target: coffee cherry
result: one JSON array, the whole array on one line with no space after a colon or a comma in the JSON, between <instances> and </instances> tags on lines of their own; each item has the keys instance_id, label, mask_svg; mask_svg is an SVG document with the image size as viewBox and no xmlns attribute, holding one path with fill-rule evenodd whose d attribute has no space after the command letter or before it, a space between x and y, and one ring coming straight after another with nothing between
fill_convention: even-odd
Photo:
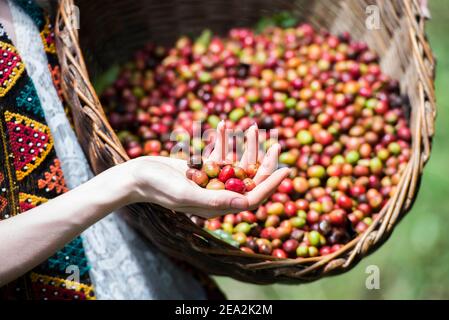
<instances>
[{"instance_id":1,"label":"coffee cherry","mask_svg":"<svg viewBox=\"0 0 449 320\"><path fill-rule=\"evenodd\" d=\"M315 257L319 255L319 250L314 246L310 246L308 249L308 253L310 257Z\"/></svg>"},{"instance_id":2,"label":"coffee cherry","mask_svg":"<svg viewBox=\"0 0 449 320\"><path fill-rule=\"evenodd\" d=\"M230 234L232 234L234 230L233 225L231 223L223 222L221 225L221 229L222 229L226 232Z\"/></svg>"},{"instance_id":3,"label":"coffee cherry","mask_svg":"<svg viewBox=\"0 0 449 320\"><path fill-rule=\"evenodd\" d=\"M317 231L310 231L307 236L308 240L311 245L316 247L320 245L321 241L320 242L321 236Z\"/></svg>"},{"instance_id":4,"label":"coffee cherry","mask_svg":"<svg viewBox=\"0 0 449 320\"><path fill-rule=\"evenodd\" d=\"M258 248L259 253L267 255L270 255L272 252L272 247L270 243L262 243Z\"/></svg>"},{"instance_id":5,"label":"coffee cherry","mask_svg":"<svg viewBox=\"0 0 449 320\"><path fill-rule=\"evenodd\" d=\"M151 141L147 141L144 145L144 154L151 154L156 153L156 154L160 152L162 147L160 141L156 140L149 140Z\"/></svg>"},{"instance_id":6,"label":"coffee cherry","mask_svg":"<svg viewBox=\"0 0 449 320\"><path fill-rule=\"evenodd\" d=\"M220 172L220 168L217 163L212 162L208 162L204 164L202 170L206 173L209 178L216 178Z\"/></svg>"},{"instance_id":7,"label":"coffee cherry","mask_svg":"<svg viewBox=\"0 0 449 320\"><path fill-rule=\"evenodd\" d=\"M307 171L307 175L312 178L322 178L325 176L326 172L323 166L317 165L310 167Z\"/></svg>"},{"instance_id":8,"label":"coffee cherry","mask_svg":"<svg viewBox=\"0 0 449 320\"><path fill-rule=\"evenodd\" d=\"M258 165L256 164L249 164L246 170L246 172L249 178L254 178L256 174L258 169Z\"/></svg>"},{"instance_id":9,"label":"coffee cherry","mask_svg":"<svg viewBox=\"0 0 449 320\"><path fill-rule=\"evenodd\" d=\"M297 247L299 246L299 242L298 241L293 239L290 239L284 242L282 247L285 252L289 254L295 252L296 252Z\"/></svg>"},{"instance_id":10,"label":"coffee cherry","mask_svg":"<svg viewBox=\"0 0 449 320\"><path fill-rule=\"evenodd\" d=\"M252 191L256 186L255 182L250 178L245 178L243 181L243 182L245 186L245 191L248 192Z\"/></svg>"},{"instance_id":11,"label":"coffee cherry","mask_svg":"<svg viewBox=\"0 0 449 320\"><path fill-rule=\"evenodd\" d=\"M302 177L295 177L297 178L293 179L293 187L296 192L301 193L305 193L309 188L308 180Z\"/></svg>"},{"instance_id":12,"label":"coffee cherry","mask_svg":"<svg viewBox=\"0 0 449 320\"><path fill-rule=\"evenodd\" d=\"M312 143L313 141L313 137L311 133L309 131L305 130L300 130L302 131L299 131L296 137L299 143L303 145L308 145Z\"/></svg>"},{"instance_id":13,"label":"coffee cherry","mask_svg":"<svg viewBox=\"0 0 449 320\"><path fill-rule=\"evenodd\" d=\"M230 179L235 177L235 174L233 166L227 165L224 167L223 167L218 176L218 179L224 183L225 183Z\"/></svg>"},{"instance_id":14,"label":"coffee cherry","mask_svg":"<svg viewBox=\"0 0 449 320\"><path fill-rule=\"evenodd\" d=\"M339 209L335 209L337 210L333 210L329 215L330 221L333 225L341 226L345 224L346 220L346 214L343 210Z\"/></svg>"},{"instance_id":15,"label":"coffee cherry","mask_svg":"<svg viewBox=\"0 0 449 320\"><path fill-rule=\"evenodd\" d=\"M192 177L195 172L199 170L193 168L189 168L186 172L186 177L190 180L192 180Z\"/></svg>"},{"instance_id":16,"label":"coffee cherry","mask_svg":"<svg viewBox=\"0 0 449 320\"><path fill-rule=\"evenodd\" d=\"M272 203L268 205L267 206L267 211L269 215L278 215L278 216L283 214L284 212L284 206L283 204L279 202L274 202L276 203Z\"/></svg>"},{"instance_id":17,"label":"coffee cherry","mask_svg":"<svg viewBox=\"0 0 449 320\"><path fill-rule=\"evenodd\" d=\"M241 245L245 244L247 240L247 237L245 233L236 229L235 229L236 231L237 232L232 235L233 240L234 240Z\"/></svg>"},{"instance_id":18,"label":"coffee cherry","mask_svg":"<svg viewBox=\"0 0 449 320\"><path fill-rule=\"evenodd\" d=\"M231 178L227 180L225 184L225 189L231 191L236 192L242 194L245 192L245 185L242 180L234 178Z\"/></svg>"},{"instance_id":19,"label":"coffee cherry","mask_svg":"<svg viewBox=\"0 0 449 320\"><path fill-rule=\"evenodd\" d=\"M348 210L352 208L353 204L353 202L351 198L343 194L339 196L337 200L337 203L341 208L346 209Z\"/></svg>"},{"instance_id":20,"label":"coffee cherry","mask_svg":"<svg viewBox=\"0 0 449 320\"><path fill-rule=\"evenodd\" d=\"M309 254L309 249L307 245L304 245L302 244L298 246L296 250L296 253L298 257L307 257Z\"/></svg>"},{"instance_id":21,"label":"coffee cherry","mask_svg":"<svg viewBox=\"0 0 449 320\"><path fill-rule=\"evenodd\" d=\"M273 256L277 258L286 259L288 257L285 251L281 249L274 249L272 253Z\"/></svg>"},{"instance_id":22,"label":"coffee cherry","mask_svg":"<svg viewBox=\"0 0 449 320\"><path fill-rule=\"evenodd\" d=\"M221 224L220 220L216 219L212 219L205 222L205 227L210 230L212 231L220 229L222 224Z\"/></svg>"},{"instance_id":23,"label":"coffee cherry","mask_svg":"<svg viewBox=\"0 0 449 320\"><path fill-rule=\"evenodd\" d=\"M198 170L194 171L196 172L193 172L191 179L198 185L202 187L206 187L209 181L209 179L206 173L202 171Z\"/></svg>"},{"instance_id":24,"label":"coffee cherry","mask_svg":"<svg viewBox=\"0 0 449 320\"><path fill-rule=\"evenodd\" d=\"M241 250L246 253L250 254L254 254L255 253L254 250L248 247L240 247L240 251Z\"/></svg>"},{"instance_id":25,"label":"coffee cherry","mask_svg":"<svg viewBox=\"0 0 449 320\"><path fill-rule=\"evenodd\" d=\"M250 231L252 227L253 226L246 222L242 222L240 223L234 227L234 231L236 232L240 232L244 234L246 234Z\"/></svg>"},{"instance_id":26,"label":"coffee cherry","mask_svg":"<svg viewBox=\"0 0 449 320\"><path fill-rule=\"evenodd\" d=\"M282 193L287 193L285 194L291 193L294 189L293 183L291 179L287 178L281 182L281 183L278 188L278 191Z\"/></svg>"},{"instance_id":27,"label":"coffee cherry","mask_svg":"<svg viewBox=\"0 0 449 320\"><path fill-rule=\"evenodd\" d=\"M239 179L242 180L246 179L247 178L247 174L246 174L245 170L239 167L235 166L234 169L234 176Z\"/></svg>"},{"instance_id":28,"label":"coffee cherry","mask_svg":"<svg viewBox=\"0 0 449 320\"><path fill-rule=\"evenodd\" d=\"M213 190L224 190L225 188L225 184L219 180L217 179L211 179L208 183L206 187L206 189Z\"/></svg>"}]
</instances>

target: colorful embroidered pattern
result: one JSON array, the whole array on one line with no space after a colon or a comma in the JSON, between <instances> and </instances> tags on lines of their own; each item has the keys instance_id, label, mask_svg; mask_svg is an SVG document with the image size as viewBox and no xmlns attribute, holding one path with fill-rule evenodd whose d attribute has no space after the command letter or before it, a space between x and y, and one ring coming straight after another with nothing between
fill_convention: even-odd
<instances>
[{"instance_id":1,"label":"colorful embroidered pattern","mask_svg":"<svg viewBox=\"0 0 449 320\"><path fill-rule=\"evenodd\" d=\"M32 209L67 191L63 174L53 146L53 140L50 130L45 123L44 112L35 88L17 51L5 32L0 32L0 219L5 219L9 217ZM96 299L89 277L89 266L85 254L81 238L77 237L45 262L34 268L31 272L0 288L0 299L18 300L27 299L61 300L84 299ZM32 0L15 0L31 17L38 26L47 57L51 74L58 93L61 97L60 74L56 52L54 35L50 21L41 8ZM65 280L70 276L76 281ZM0 31L4 30L0 22Z\"/></svg>"},{"instance_id":2,"label":"colorful embroidered pattern","mask_svg":"<svg viewBox=\"0 0 449 320\"><path fill-rule=\"evenodd\" d=\"M10 44L5 42L0 41L0 97L5 96L8 92L15 84L20 77L24 70L24 64L21 59L17 53L16 49Z\"/></svg>"},{"instance_id":3,"label":"colorful embroidered pattern","mask_svg":"<svg viewBox=\"0 0 449 320\"><path fill-rule=\"evenodd\" d=\"M29 194L23 193L19 193L19 201L21 212L24 212L34 208L48 201L48 199L41 197Z\"/></svg>"},{"instance_id":4,"label":"colorful embroidered pattern","mask_svg":"<svg viewBox=\"0 0 449 320\"><path fill-rule=\"evenodd\" d=\"M95 300L93 289L92 285L87 285L72 281L54 277L39 274L33 272L30 276L33 286L34 295L44 300L65 300L80 299Z\"/></svg>"},{"instance_id":5,"label":"colorful embroidered pattern","mask_svg":"<svg viewBox=\"0 0 449 320\"><path fill-rule=\"evenodd\" d=\"M44 112L42 108L41 104L34 86L30 80L29 83L25 85L23 90L19 94L16 99L17 106L23 108L27 111L43 119L44 117Z\"/></svg>"},{"instance_id":6,"label":"colorful embroidered pattern","mask_svg":"<svg viewBox=\"0 0 449 320\"><path fill-rule=\"evenodd\" d=\"M67 270L70 266L76 266L79 273L80 277L84 277L90 269L84 250L81 237L78 237L72 241L50 258L48 259L47 264L48 268L52 270L57 270L62 273L65 274Z\"/></svg>"},{"instance_id":7,"label":"colorful embroidered pattern","mask_svg":"<svg viewBox=\"0 0 449 320\"><path fill-rule=\"evenodd\" d=\"M46 21L44 28L40 33L44 47L44 48L47 53L56 54L56 49L55 42L54 33L52 29L52 26L47 16Z\"/></svg>"},{"instance_id":8,"label":"colorful embroidered pattern","mask_svg":"<svg viewBox=\"0 0 449 320\"><path fill-rule=\"evenodd\" d=\"M49 67L54 85L61 100L63 100L63 94L61 84L61 78L60 67L57 65L53 67L49 63Z\"/></svg>"},{"instance_id":9,"label":"colorful embroidered pattern","mask_svg":"<svg viewBox=\"0 0 449 320\"><path fill-rule=\"evenodd\" d=\"M18 114L7 111L5 113L5 119L10 140L11 147L14 157L14 162L17 180L20 181L22 180L41 164L53 147L53 141L48 127L40 123Z\"/></svg>"},{"instance_id":10,"label":"colorful embroidered pattern","mask_svg":"<svg viewBox=\"0 0 449 320\"><path fill-rule=\"evenodd\" d=\"M54 164L50 166L50 171L44 173L44 179L40 179L38 182L38 189L45 189L46 192L54 191L58 194L64 193L68 191L65 182L64 176L61 168L59 159L55 159Z\"/></svg>"}]
</instances>

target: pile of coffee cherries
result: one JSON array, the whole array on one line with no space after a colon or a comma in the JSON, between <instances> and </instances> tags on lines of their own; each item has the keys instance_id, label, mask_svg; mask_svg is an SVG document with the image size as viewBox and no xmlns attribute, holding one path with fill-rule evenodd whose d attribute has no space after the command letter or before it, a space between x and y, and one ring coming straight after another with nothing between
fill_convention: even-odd
<instances>
[{"instance_id":1,"label":"pile of coffee cherries","mask_svg":"<svg viewBox=\"0 0 449 320\"><path fill-rule=\"evenodd\" d=\"M256 186L255 182L251 179L256 175L256 165L249 166L247 170L245 170L237 165L225 164L221 164L211 161L206 163L203 165L191 165L191 168L186 171L186 176L201 187L212 190L227 190L243 194L246 192L252 191Z\"/></svg>"},{"instance_id":2,"label":"pile of coffee cherries","mask_svg":"<svg viewBox=\"0 0 449 320\"><path fill-rule=\"evenodd\" d=\"M221 120L225 120L227 128L245 130L255 123L262 129L277 131L282 151L279 157L279 165L291 167L291 175L281 183L276 192L258 209L204 221L193 216L199 225L246 252L270 255L281 258L313 257L330 254L367 229L377 217L379 212L396 190L401 175L411 155L411 133L406 120L406 101L401 97L398 83L381 72L378 58L365 43L352 40L348 32L337 36L324 31L316 31L306 23L290 28L269 27L258 33L246 28L231 29L226 37L215 36L208 30L195 40L185 37L179 38L174 47L167 49L151 44L135 54L135 59L123 66L115 83L103 92L101 99L113 126L131 158L147 155L169 156L173 147L182 145L176 156L188 160L191 153L203 150L205 146L201 138L190 139L194 121L203 121L202 131L215 128ZM221 167L214 164L187 173L197 184L210 189L226 189L243 193L254 185L234 166ZM263 144L268 148L273 142L267 133ZM171 135L181 128L180 134Z\"/></svg>"}]
</instances>

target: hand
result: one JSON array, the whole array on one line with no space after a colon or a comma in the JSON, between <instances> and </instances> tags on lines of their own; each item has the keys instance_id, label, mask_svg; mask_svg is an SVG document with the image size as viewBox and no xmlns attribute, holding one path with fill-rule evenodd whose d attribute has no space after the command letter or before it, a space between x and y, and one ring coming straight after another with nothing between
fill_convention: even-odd
<instances>
[{"instance_id":1,"label":"hand","mask_svg":"<svg viewBox=\"0 0 449 320\"><path fill-rule=\"evenodd\" d=\"M187 162L179 159L162 157L142 157L128 162L135 181L136 190L134 202L152 202L173 210L201 216L206 218L258 208L261 203L273 193L284 178L288 175L290 170L286 167L275 171L280 148L279 144L275 144L268 151L254 180L258 186L251 191L244 195L225 190L210 190L202 188L186 178L186 172L188 168ZM248 164L255 163L259 157L257 140L258 136L258 128L254 125L246 133L247 139L245 151L239 164L245 169ZM227 139L224 124L220 123L217 128L217 135L213 152L203 161L222 161L226 156L224 152Z\"/></svg>"}]
</instances>

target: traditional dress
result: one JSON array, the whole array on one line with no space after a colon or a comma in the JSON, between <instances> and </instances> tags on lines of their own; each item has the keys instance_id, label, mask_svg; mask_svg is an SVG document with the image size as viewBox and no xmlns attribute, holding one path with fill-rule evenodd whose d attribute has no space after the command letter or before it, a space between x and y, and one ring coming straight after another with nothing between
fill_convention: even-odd
<instances>
[{"instance_id":1,"label":"traditional dress","mask_svg":"<svg viewBox=\"0 0 449 320\"><path fill-rule=\"evenodd\" d=\"M0 155L0 219L5 219L30 209L66 191L77 186L93 177L86 160L64 113L54 39L51 21L32 0L9 0L18 40L15 48L0 24ZM206 276L194 277L144 241L114 213L94 225L43 264L23 277L1 289L0 296L11 299L95 299L92 282L95 286L96 296L100 299L185 299L224 298Z\"/></svg>"}]
</instances>

